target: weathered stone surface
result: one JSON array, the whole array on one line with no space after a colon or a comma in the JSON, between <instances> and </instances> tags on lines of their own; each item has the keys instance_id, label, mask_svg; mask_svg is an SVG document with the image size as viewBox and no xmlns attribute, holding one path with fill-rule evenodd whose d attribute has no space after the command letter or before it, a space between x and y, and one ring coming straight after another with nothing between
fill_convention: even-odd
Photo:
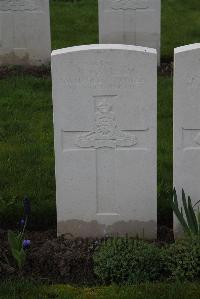
<instances>
[{"instance_id":1,"label":"weathered stone surface","mask_svg":"<svg viewBox=\"0 0 200 299\"><path fill-rule=\"evenodd\" d=\"M68 233L74 236L89 237L119 234L123 235L127 233L134 236L137 234L146 238L156 238L157 205L156 152L157 143L156 132L157 72L157 58L155 50L146 48L121 45L90 45L52 51L52 68L53 92L55 147L56 169L57 205L58 235Z\"/></svg>"},{"instance_id":2,"label":"weathered stone surface","mask_svg":"<svg viewBox=\"0 0 200 299\"><path fill-rule=\"evenodd\" d=\"M0 65L40 65L50 63L51 48L50 33L49 0L1 0L0 3Z\"/></svg>"},{"instance_id":3,"label":"weathered stone surface","mask_svg":"<svg viewBox=\"0 0 200 299\"><path fill-rule=\"evenodd\" d=\"M194 44L192 45L184 46L175 49L174 89L174 186L177 191L180 207L182 203L181 196L182 187L187 195L190 195L193 203L196 203L200 198L200 118L200 44ZM181 231L178 221L175 216L174 221L174 227L175 235L178 236Z\"/></svg>"},{"instance_id":4,"label":"weathered stone surface","mask_svg":"<svg viewBox=\"0 0 200 299\"><path fill-rule=\"evenodd\" d=\"M99 0L99 42L103 44L106 43L113 44L126 44L142 46L153 48L157 49L158 57L158 63L160 63L160 50L161 6L161 0Z\"/></svg>"}]
</instances>

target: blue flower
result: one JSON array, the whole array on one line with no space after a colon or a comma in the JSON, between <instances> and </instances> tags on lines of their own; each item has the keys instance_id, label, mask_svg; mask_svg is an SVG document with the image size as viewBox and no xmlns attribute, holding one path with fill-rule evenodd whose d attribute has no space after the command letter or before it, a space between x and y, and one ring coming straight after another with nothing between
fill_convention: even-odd
<instances>
[{"instance_id":1,"label":"blue flower","mask_svg":"<svg viewBox=\"0 0 200 299\"><path fill-rule=\"evenodd\" d=\"M31 241L29 240L23 240L23 249L28 249L30 247L31 243Z\"/></svg>"},{"instance_id":2,"label":"blue flower","mask_svg":"<svg viewBox=\"0 0 200 299\"><path fill-rule=\"evenodd\" d=\"M25 216L26 216L30 215L31 211L30 201L28 197L25 197L23 203L24 201L24 210Z\"/></svg>"},{"instance_id":3,"label":"blue flower","mask_svg":"<svg viewBox=\"0 0 200 299\"><path fill-rule=\"evenodd\" d=\"M25 222L25 220L23 219L20 220L20 225L23 226L24 226Z\"/></svg>"}]
</instances>

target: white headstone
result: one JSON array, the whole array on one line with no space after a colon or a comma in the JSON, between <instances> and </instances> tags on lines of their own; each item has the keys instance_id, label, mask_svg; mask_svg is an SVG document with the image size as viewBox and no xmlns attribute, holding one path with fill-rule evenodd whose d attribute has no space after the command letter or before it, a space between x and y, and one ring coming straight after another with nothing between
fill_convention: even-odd
<instances>
[{"instance_id":1,"label":"white headstone","mask_svg":"<svg viewBox=\"0 0 200 299\"><path fill-rule=\"evenodd\" d=\"M25 65L40 65L50 63L51 52L50 29L49 0L0 0L0 65L12 64Z\"/></svg>"},{"instance_id":2,"label":"white headstone","mask_svg":"<svg viewBox=\"0 0 200 299\"><path fill-rule=\"evenodd\" d=\"M200 43L181 47L175 49L175 59L174 82L174 186L176 189L180 206L182 205L181 193L183 188L187 196L190 195L193 203L195 204L200 198ZM176 217L174 220L174 225L175 235L178 236L180 232L180 226Z\"/></svg>"},{"instance_id":3,"label":"white headstone","mask_svg":"<svg viewBox=\"0 0 200 299\"><path fill-rule=\"evenodd\" d=\"M58 235L68 233L74 236L91 237L118 234L143 235L147 238L156 238L157 203L156 194L157 185L156 174L156 133L157 67L157 58L155 50L139 47L120 45L90 45L57 50L52 52L52 66L54 121L56 172Z\"/></svg>"},{"instance_id":4,"label":"white headstone","mask_svg":"<svg viewBox=\"0 0 200 299\"><path fill-rule=\"evenodd\" d=\"M106 43L113 44L128 44L132 45L143 46L157 49L158 57L158 63L160 63L160 45L161 11L161 0L99 0L99 42L104 44Z\"/></svg>"}]
</instances>

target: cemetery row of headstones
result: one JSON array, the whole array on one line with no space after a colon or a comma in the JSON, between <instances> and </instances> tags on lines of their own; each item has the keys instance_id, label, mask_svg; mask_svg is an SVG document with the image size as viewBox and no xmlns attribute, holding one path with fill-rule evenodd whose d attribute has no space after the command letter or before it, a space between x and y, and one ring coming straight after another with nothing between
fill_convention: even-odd
<instances>
[{"instance_id":1,"label":"cemetery row of headstones","mask_svg":"<svg viewBox=\"0 0 200 299\"><path fill-rule=\"evenodd\" d=\"M50 53L51 49L50 34L49 0L0 0L0 65L8 64L33 65L43 65L50 63ZM160 54L160 0L99 0L99 40L101 44L128 44L148 47L157 49ZM160 61L160 56L158 53L158 64Z\"/></svg>"},{"instance_id":2,"label":"cemetery row of headstones","mask_svg":"<svg viewBox=\"0 0 200 299\"><path fill-rule=\"evenodd\" d=\"M160 0L99 0L99 15L100 41L106 44L74 47L52 51L52 67L55 145L58 234L66 233L81 237L102 236L116 234L122 235L126 234L148 238L156 238L157 225L157 61L159 61L160 33ZM196 44L175 49L174 94L174 184L178 192L179 202L181 188L191 195L193 202L199 200L200 138L199 98L200 94L200 45ZM0 64L44 64L50 60L50 39L49 6L48 0L0 0ZM175 231L179 231L179 224L175 220ZM133 40L136 45L125 45Z\"/></svg>"},{"instance_id":3,"label":"cemetery row of headstones","mask_svg":"<svg viewBox=\"0 0 200 299\"><path fill-rule=\"evenodd\" d=\"M95 45L74 47L53 51L52 58L53 92L56 166L57 196L58 234L69 233L75 236L89 237L88 236L122 235L126 234L148 238L155 238L157 226L157 77L157 57L156 50L137 46L111 45ZM200 187L199 181L200 169L200 44L175 48L174 95L174 185L177 191L180 205L182 187L191 196L193 203L199 201ZM181 229L176 218L174 228L176 236L180 235Z\"/></svg>"}]
</instances>

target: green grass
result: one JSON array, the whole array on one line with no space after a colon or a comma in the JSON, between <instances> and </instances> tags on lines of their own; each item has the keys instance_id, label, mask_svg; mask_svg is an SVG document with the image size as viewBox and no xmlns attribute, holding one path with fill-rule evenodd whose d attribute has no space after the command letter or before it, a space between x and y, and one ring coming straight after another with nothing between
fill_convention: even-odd
<instances>
[{"instance_id":1,"label":"green grass","mask_svg":"<svg viewBox=\"0 0 200 299\"><path fill-rule=\"evenodd\" d=\"M55 298L56 299L190 299L188 298L200 299L200 288L199 284L195 283L191 284L188 283L184 284L177 283L171 284L146 284L131 286L125 286L121 287L113 286L107 287L81 288L77 288L70 286L59 285L57 286L41 286L33 283L27 282L5 282L0 284L0 299L7 299L51 299Z\"/></svg>"},{"instance_id":2,"label":"green grass","mask_svg":"<svg viewBox=\"0 0 200 299\"><path fill-rule=\"evenodd\" d=\"M70 46L86 44L98 43L98 9L96 0L85 0L73 3L74 2L59 1L53 0L55 1L51 1L51 21L52 43L52 49L64 48Z\"/></svg>"},{"instance_id":3,"label":"green grass","mask_svg":"<svg viewBox=\"0 0 200 299\"><path fill-rule=\"evenodd\" d=\"M199 14L200 8L200 0L162 0L162 31L161 46L162 44L161 51L162 59L168 60L173 58L174 48L180 46L193 43L200 42L200 12Z\"/></svg>"},{"instance_id":4,"label":"green grass","mask_svg":"<svg viewBox=\"0 0 200 299\"><path fill-rule=\"evenodd\" d=\"M172 214L167 200L170 195L171 197L173 182L173 170L172 172L173 154L172 150L173 144L173 124L172 117L173 95L172 86L173 82L172 78L164 77L160 77L158 80L158 221L160 225L165 224L170 224L172 220Z\"/></svg>"},{"instance_id":5,"label":"green grass","mask_svg":"<svg viewBox=\"0 0 200 299\"><path fill-rule=\"evenodd\" d=\"M9 226L10 223L15 224L22 213L22 199L26 193L32 199L32 222L36 225L41 222L45 226L52 225L55 220L55 199L54 164L53 139L52 109L51 90L51 80L22 75L20 76L12 76L6 79L0 80L0 183L0 227Z\"/></svg>"},{"instance_id":6,"label":"green grass","mask_svg":"<svg viewBox=\"0 0 200 299\"><path fill-rule=\"evenodd\" d=\"M98 43L98 4L97 0L81 0L74 2L63 0L51 0L51 20L52 42L52 49L62 48L75 45ZM200 0L162 0L162 19L161 52L162 60L172 60L174 48L183 45L198 42L200 42Z\"/></svg>"}]
</instances>

